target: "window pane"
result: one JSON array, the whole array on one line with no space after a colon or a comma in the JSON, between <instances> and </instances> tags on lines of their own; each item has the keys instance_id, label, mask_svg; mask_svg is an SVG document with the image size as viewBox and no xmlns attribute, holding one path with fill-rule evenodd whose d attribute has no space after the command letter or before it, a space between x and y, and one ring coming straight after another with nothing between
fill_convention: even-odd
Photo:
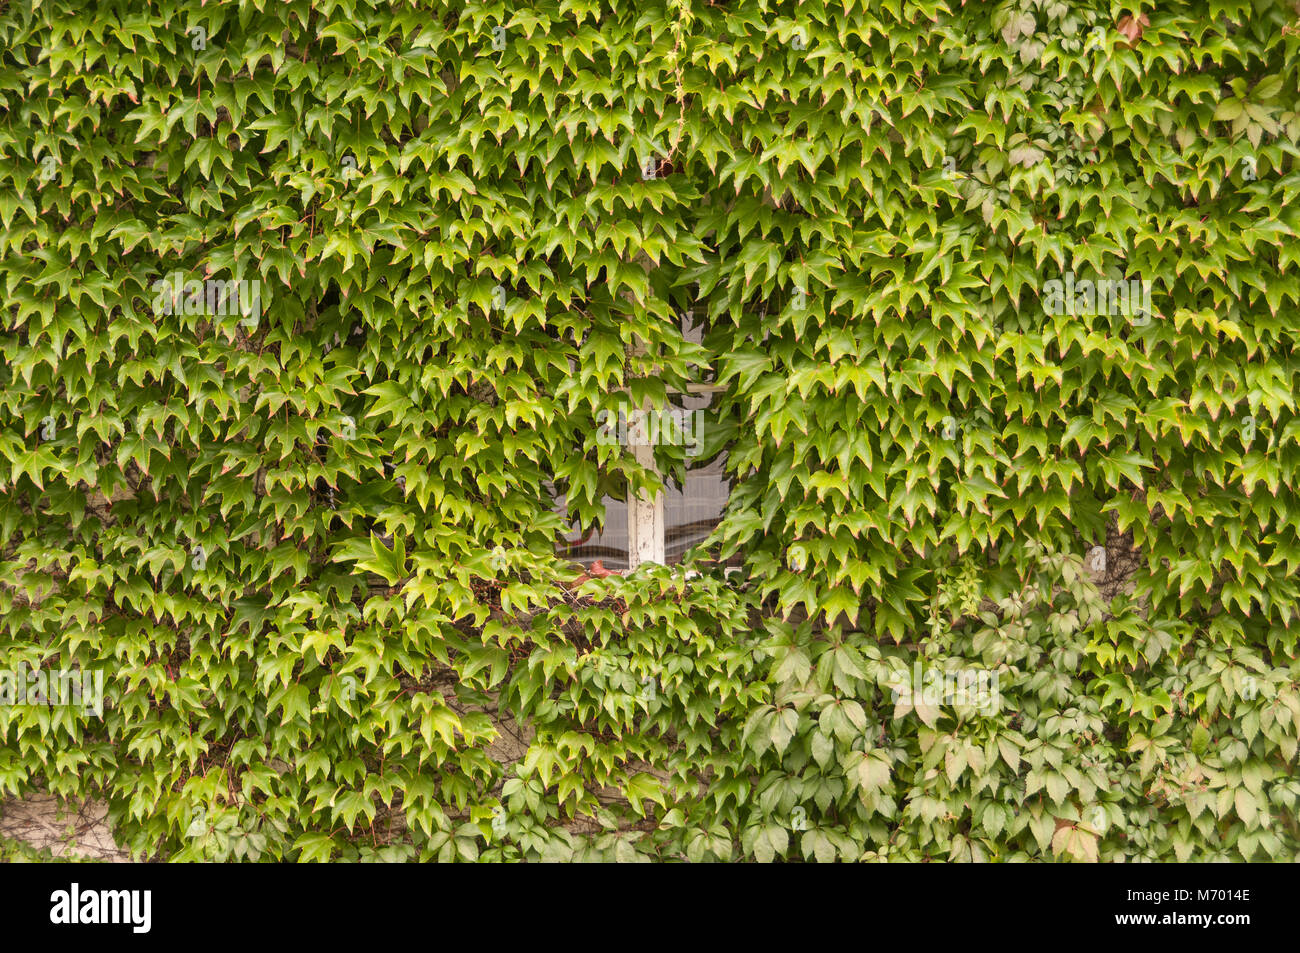
<instances>
[{"instance_id":1,"label":"window pane","mask_svg":"<svg viewBox=\"0 0 1300 953\"><path fill-rule=\"evenodd\" d=\"M720 520L729 495L729 486L723 468L725 456L721 455L705 467L687 472L684 486L680 489L669 488L665 492L665 505L666 559L669 564L679 563L687 550L703 541L709 536Z\"/></svg>"},{"instance_id":2,"label":"window pane","mask_svg":"<svg viewBox=\"0 0 1300 953\"><path fill-rule=\"evenodd\" d=\"M562 546L560 554L588 568L597 559L605 569L625 571L628 567L627 503L606 496L602 501L606 511L604 531L593 530L584 542L584 533L574 530L567 538L572 542ZM563 500L559 500L556 511L563 515L566 511Z\"/></svg>"}]
</instances>

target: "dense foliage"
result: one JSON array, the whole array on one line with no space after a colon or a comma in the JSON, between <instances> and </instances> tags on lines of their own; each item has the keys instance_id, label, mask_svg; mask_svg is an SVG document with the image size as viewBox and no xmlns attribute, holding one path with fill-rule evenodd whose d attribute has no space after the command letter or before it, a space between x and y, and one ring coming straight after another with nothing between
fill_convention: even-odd
<instances>
[{"instance_id":1,"label":"dense foliage","mask_svg":"<svg viewBox=\"0 0 1300 953\"><path fill-rule=\"evenodd\" d=\"M0 792L107 798L119 842L140 857L260 859L1296 859L1300 418L1296 406L1300 11L1292 0L1143 3L958 0L541 2L11 0L0 4L0 545L0 668L103 670L104 714L39 704L0 708ZM627 449L598 440L597 415L652 404L705 380L718 383L699 464L725 453L734 488L722 525L685 567L651 567L577 583L562 541L605 517L602 500L662 485ZM923 670L997 675L991 701L899 686ZM678 480L687 462L680 447L659 448L659 472ZM684 311L705 322L703 345L682 335ZM1135 289L1120 307L1101 282Z\"/></svg>"}]
</instances>

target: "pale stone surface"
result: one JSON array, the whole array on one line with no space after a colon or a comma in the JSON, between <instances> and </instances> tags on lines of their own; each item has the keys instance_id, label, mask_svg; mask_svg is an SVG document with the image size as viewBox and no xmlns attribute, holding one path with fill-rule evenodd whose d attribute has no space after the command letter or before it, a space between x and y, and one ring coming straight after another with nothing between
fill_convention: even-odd
<instances>
[{"instance_id":1,"label":"pale stone surface","mask_svg":"<svg viewBox=\"0 0 1300 953\"><path fill-rule=\"evenodd\" d=\"M22 799L6 799L0 806L0 835L22 841L39 850L48 848L55 857L75 857L112 862L129 862L129 856L114 841L107 818L107 804L92 802L68 804L51 795L32 795Z\"/></svg>"}]
</instances>

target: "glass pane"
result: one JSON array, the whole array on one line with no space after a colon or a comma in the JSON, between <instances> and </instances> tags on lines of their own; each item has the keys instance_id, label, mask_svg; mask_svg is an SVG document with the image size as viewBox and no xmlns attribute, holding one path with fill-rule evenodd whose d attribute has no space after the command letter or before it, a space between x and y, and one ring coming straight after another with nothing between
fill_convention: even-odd
<instances>
[{"instance_id":1,"label":"glass pane","mask_svg":"<svg viewBox=\"0 0 1300 953\"><path fill-rule=\"evenodd\" d=\"M680 563L685 552L708 537L721 519L729 494L729 485L723 469L726 456L720 456L705 467L687 472L684 486L680 489L669 488L665 492L666 559L669 564Z\"/></svg>"},{"instance_id":2,"label":"glass pane","mask_svg":"<svg viewBox=\"0 0 1300 953\"><path fill-rule=\"evenodd\" d=\"M627 503L606 496L603 501L606 513L604 531L592 530L589 535L576 530L568 535L569 544L561 546L560 554L588 568L598 559L605 569L623 571L628 570ZM557 504L556 512L564 515L566 510L562 499Z\"/></svg>"}]
</instances>

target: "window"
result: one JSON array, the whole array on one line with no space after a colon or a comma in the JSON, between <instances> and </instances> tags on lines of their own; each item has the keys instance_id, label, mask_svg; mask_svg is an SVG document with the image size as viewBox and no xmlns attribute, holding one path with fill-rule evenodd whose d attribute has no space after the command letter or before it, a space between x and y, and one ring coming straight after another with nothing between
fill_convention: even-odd
<instances>
[{"instance_id":1,"label":"window","mask_svg":"<svg viewBox=\"0 0 1300 953\"><path fill-rule=\"evenodd\" d=\"M729 494L729 479L724 470L725 452L703 466L691 468L690 457L702 447L704 412L717 388L708 384L692 386L690 393L676 395L675 407L604 423L643 466L654 467L654 446L664 442L675 442L687 449L688 466L682 486L669 485L656 498L641 498L625 501L605 497L605 524L600 532L591 531L570 541L565 556L588 567L599 561L604 569L624 572L644 562L678 565L687 551L705 540L720 522ZM703 329L688 315L683 315L683 335L699 344Z\"/></svg>"},{"instance_id":2,"label":"window","mask_svg":"<svg viewBox=\"0 0 1300 953\"><path fill-rule=\"evenodd\" d=\"M720 454L705 466L688 467L681 486L670 483L657 498L625 501L606 496L604 529L573 536L566 550L567 557L588 566L599 560L604 569L624 571L648 561L673 565L681 562L686 552L706 539L720 521L729 495L729 478L724 470L725 454ZM660 440L665 429L675 434L667 439L681 439L677 434L684 431L687 439L698 439L708 397L682 397L680 406L660 414ZM626 422L629 448L644 465L653 465L653 443L635 430L636 422Z\"/></svg>"}]
</instances>

